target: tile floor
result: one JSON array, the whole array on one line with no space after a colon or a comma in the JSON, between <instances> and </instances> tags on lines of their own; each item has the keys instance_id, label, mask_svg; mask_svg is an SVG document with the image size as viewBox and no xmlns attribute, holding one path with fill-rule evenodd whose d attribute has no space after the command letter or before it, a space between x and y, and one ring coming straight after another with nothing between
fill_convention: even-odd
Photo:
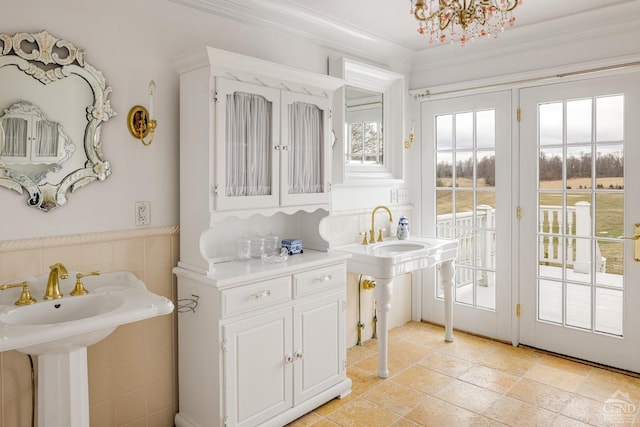
<instances>
[{"instance_id":1,"label":"tile floor","mask_svg":"<svg viewBox=\"0 0 640 427\"><path fill-rule=\"evenodd\" d=\"M361 426L365 427L452 426L609 426L640 425L640 379L632 374L620 373L554 356L528 348L520 348L458 332L453 343L443 342L443 328L425 323L412 322L390 331L389 341L390 377L384 381L376 376L377 362L376 340L367 340L363 346L354 346L348 350L348 375L353 381L352 394L343 399L335 399L293 422L290 427Z\"/></svg>"}]
</instances>

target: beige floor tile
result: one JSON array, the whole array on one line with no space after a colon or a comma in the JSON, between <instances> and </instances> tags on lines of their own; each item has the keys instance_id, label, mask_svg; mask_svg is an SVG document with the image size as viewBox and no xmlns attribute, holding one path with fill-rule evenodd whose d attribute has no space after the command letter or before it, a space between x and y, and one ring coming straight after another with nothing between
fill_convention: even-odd
<instances>
[{"instance_id":1,"label":"beige floor tile","mask_svg":"<svg viewBox=\"0 0 640 427\"><path fill-rule=\"evenodd\" d=\"M356 346L358 345L352 347L347 350L347 366L349 367L354 365L358 363L363 360L375 355L378 353L372 349L368 348L364 346Z\"/></svg>"},{"instance_id":2,"label":"beige floor tile","mask_svg":"<svg viewBox=\"0 0 640 427\"><path fill-rule=\"evenodd\" d=\"M352 393L347 396L341 399L339 398L335 398L321 406L315 409L314 412L324 417L335 411L348 403L352 400L356 399L358 396Z\"/></svg>"},{"instance_id":3,"label":"beige floor tile","mask_svg":"<svg viewBox=\"0 0 640 427\"><path fill-rule=\"evenodd\" d=\"M438 351L434 351L418 362L419 365L453 377L461 375L475 365L474 363L461 359L455 357Z\"/></svg>"},{"instance_id":4,"label":"beige floor tile","mask_svg":"<svg viewBox=\"0 0 640 427\"><path fill-rule=\"evenodd\" d=\"M556 412L560 412L573 397L572 393L544 384L524 378L523 378L511 388L507 394L508 396L530 404Z\"/></svg>"},{"instance_id":5,"label":"beige floor tile","mask_svg":"<svg viewBox=\"0 0 640 427\"><path fill-rule=\"evenodd\" d=\"M557 415L551 424L551 427L589 427L590 425L574 419L567 417L563 415Z\"/></svg>"},{"instance_id":6,"label":"beige floor tile","mask_svg":"<svg viewBox=\"0 0 640 427\"><path fill-rule=\"evenodd\" d=\"M423 402L410 413L406 417L422 426L432 426L436 427L449 426L469 426L473 424L476 419L481 416L472 412L436 398L428 396Z\"/></svg>"},{"instance_id":7,"label":"beige floor tile","mask_svg":"<svg viewBox=\"0 0 640 427\"><path fill-rule=\"evenodd\" d=\"M491 407L483 414L487 417L511 426L523 427L530 426L534 427L541 426L546 426L550 424L556 415L554 412L505 396L503 396L491 405Z\"/></svg>"},{"instance_id":8,"label":"beige floor tile","mask_svg":"<svg viewBox=\"0 0 640 427\"><path fill-rule=\"evenodd\" d=\"M435 394L435 396L448 402L477 413L482 414L497 400L501 397L501 394L492 391L469 383L458 380L454 380L439 392Z\"/></svg>"},{"instance_id":9,"label":"beige floor tile","mask_svg":"<svg viewBox=\"0 0 640 427\"><path fill-rule=\"evenodd\" d=\"M519 378L513 375L500 371L496 369L484 366L474 366L458 377L459 379L502 394L506 393L519 379Z\"/></svg>"},{"instance_id":10,"label":"beige floor tile","mask_svg":"<svg viewBox=\"0 0 640 427\"><path fill-rule=\"evenodd\" d=\"M411 363L415 363L428 355L432 351L424 344L406 340L402 340L394 344L389 343L389 349L388 353L390 357L394 357Z\"/></svg>"},{"instance_id":11,"label":"beige floor tile","mask_svg":"<svg viewBox=\"0 0 640 427\"><path fill-rule=\"evenodd\" d=\"M318 422L324 419L323 417L319 415L315 412L311 412L297 419L288 425L290 427L308 427L313 425L317 425Z\"/></svg>"},{"instance_id":12,"label":"beige floor tile","mask_svg":"<svg viewBox=\"0 0 640 427\"><path fill-rule=\"evenodd\" d=\"M600 377L589 376L578 390L576 393L585 397L602 402L606 402L610 399L616 398L616 395L623 395L628 397L628 400L640 408L640 390L634 385L623 382L611 382L602 380Z\"/></svg>"},{"instance_id":13,"label":"beige floor tile","mask_svg":"<svg viewBox=\"0 0 640 427\"><path fill-rule=\"evenodd\" d=\"M562 414L588 424L599 426L614 426L631 425L636 412L627 414L622 413L615 408L605 403L594 400L581 396L575 395L563 410Z\"/></svg>"},{"instance_id":14,"label":"beige floor tile","mask_svg":"<svg viewBox=\"0 0 640 427\"><path fill-rule=\"evenodd\" d=\"M356 398L327 416L328 419L342 426L365 427L388 427L401 418L399 415L387 410L379 405L364 398Z\"/></svg>"},{"instance_id":15,"label":"beige floor tile","mask_svg":"<svg viewBox=\"0 0 640 427\"><path fill-rule=\"evenodd\" d=\"M370 387L374 385L383 380L379 378L375 373L353 367L348 369L347 375L352 381L352 386L351 393L357 395L364 393Z\"/></svg>"},{"instance_id":16,"label":"beige floor tile","mask_svg":"<svg viewBox=\"0 0 640 427\"><path fill-rule=\"evenodd\" d=\"M404 370L411 366L411 363L395 357L389 357L388 361L389 379L397 375ZM374 355L355 364L354 367L372 374L377 375L378 369L378 357L376 353Z\"/></svg>"},{"instance_id":17,"label":"beige floor tile","mask_svg":"<svg viewBox=\"0 0 640 427\"><path fill-rule=\"evenodd\" d=\"M449 384L453 378L429 369L424 368L420 366L414 365L393 378L392 380L418 391L429 394L432 394L436 393Z\"/></svg>"},{"instance_id":18,"label":"beige floor tile","mask_svg":"<svg viewBox=\"0 0 640 427\"><path fill-rule=\"evenodd\" d=\"M426 395L406 386L391 380L387 380L373 387L363 394L362 397L380 405L385 408L400 415L404 416L414 408L424 399Z\"/></svg>"},{"instance_id":19,"label":"beige floor tile","mask_svg":"<svg viewBox=\"0 0 640 427\"><path fill-rule=\"evenodd\" d=\"M525 348L516 348L510 345L505 345L498 348L493 352L489 354L482 360L481 364L518 376L522 376L537 362L540 357L535 351Z\"/></svg>"},{"instance_id":20,"label":"beige floor tile","mask_svg":"<svg viewBox=\"0 0 640 427\"><path fill-rule=\"evenodd\" d=\"M534 364L523 377L545 384L571 392L576 392L586 379L586 376L573 373L538 363Z\"/></svg>"},{"instance_id":21,"label":"beige floor tile","mask_svg":"<svg viewBox=\"0 0 640 427\"><path fill-rule=\"evenodd\" d=\"M543 354L539 360L539 363L543 365L559 369L579 375L587 375L594 369L592 366L571 360L551 355Z\"/></svg>"}]
</instances>

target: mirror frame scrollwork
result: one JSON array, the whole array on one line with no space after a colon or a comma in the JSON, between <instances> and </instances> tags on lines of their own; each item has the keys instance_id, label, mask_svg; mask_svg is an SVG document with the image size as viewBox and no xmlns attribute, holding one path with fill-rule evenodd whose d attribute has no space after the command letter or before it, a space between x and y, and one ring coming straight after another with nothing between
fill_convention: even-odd
<instances>
[{"instance_id":1,"label":"mirror frame scrollwork","mask_svg":"<svg viewBox=\"0 0 640 427\"><path fill-rule=\"evenodd\" d=\"M93 94L93 104L86 107L87 124L84 133L84 149L86 157L83 168L71 171L58 183L36 182L25 173L0 164L0 186L13 190L21 194L26 191L28 205L46 212L67 203L67 191L72 192L96 180L103 181L111 174L110 162L104 160L101 139L101 125L116 115L108 99L112 89L108 87L102 73L84 60L86 50L74 46L71 42L56 38L44 30L38 33L21 32L12 35L0 33L0 68L13 66L44 85L50 84L74 75L80 77L87 83Z\"/></svg>"}]
</instances>

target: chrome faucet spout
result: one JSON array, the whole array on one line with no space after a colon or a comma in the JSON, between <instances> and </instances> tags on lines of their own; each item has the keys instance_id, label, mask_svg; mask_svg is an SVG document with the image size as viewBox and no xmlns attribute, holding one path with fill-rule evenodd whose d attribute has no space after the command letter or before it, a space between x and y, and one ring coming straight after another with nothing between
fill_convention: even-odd
<instances>
[{"instance_id":1,"label":"chrome faucet spout","mask_svg":"<svg viewBox=\"0 0 640 427\"><path fill-rule=\"evenodd\" d=\"M50 266L49 265L50 271L47 283L45 294L43 298L46 300L57 299L62 298L63 295L61 294L59 286L59 278L65 279L68 277L68 273L66 267L60 263L57 263Z\"/></svg>"},{"instance_id":2,"label":"chrome faucet spout","mask_svg":"<svg viewBox=\"0 0 640 427\"><path fill-rule=\"evenodd\" d=\"M371 220L370 241L371 243L375 242L375 214L379 209L383 209L387 211L389 219L389 222L393 222L392 215L392 214L389 208L385 206L381 205L374 208L371 215ZM382 237L381 232L378 237L378 241L382 241Z\"/></svg>"}]
</instances>

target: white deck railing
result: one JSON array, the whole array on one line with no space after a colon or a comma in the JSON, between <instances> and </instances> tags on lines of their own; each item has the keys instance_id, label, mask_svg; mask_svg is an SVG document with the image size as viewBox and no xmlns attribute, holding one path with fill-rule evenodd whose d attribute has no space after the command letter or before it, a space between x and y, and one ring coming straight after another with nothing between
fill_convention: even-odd
<instances>
[{"instance_id":1,"label":"white deck railing","mask_svg":"<svg viewBox=\"0 0 640 427\"><path fill-rule=\"evenodd\" d=\"M575 273L589 273L591 269L591 223L590 204L586 202L579 202L574 206L567 207L565 219L562 214L562 206L548 205L540 205L538 263L543 264L554 264L563 265L563 256L568 268L572 266ZM487 272L464 267L477 267L495 270L495 209L487 205L478 205L474 222L473 212L456 213L455 224L452 214L437 215L438 237L449 238L457 238L459 245L457 263L456 280L458 287L472 282L474 271L476 271L478 285L488 286ZM606 272L606 258L602 257L599 247L596 241L596 272Z\"/></svg>"}]
</instances>

